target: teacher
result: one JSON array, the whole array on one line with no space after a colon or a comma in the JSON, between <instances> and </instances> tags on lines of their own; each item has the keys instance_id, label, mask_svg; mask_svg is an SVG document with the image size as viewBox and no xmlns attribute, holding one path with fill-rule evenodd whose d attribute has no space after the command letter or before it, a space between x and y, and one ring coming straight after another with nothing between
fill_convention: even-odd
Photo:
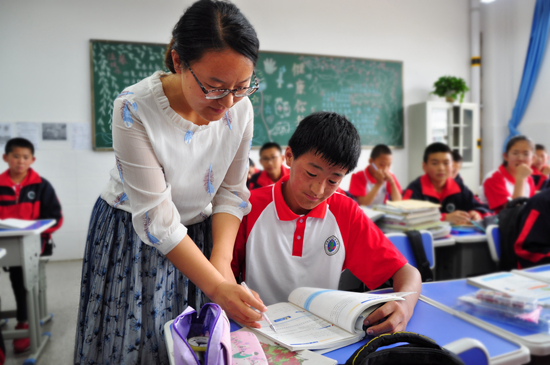
<instances>
[{"instance_id":1,"label":"teacher","mask_svg":"<svg viewBox=\"0 0 550 365\"><path fill-rule=\"evenodd\" d=\"M266 311L265 306L236 283L230 267L234 242L242 217L250 212L249 193L246 187L249 151L253 134L253 109L248 97L258 89L259 83L253 70L258 58L259 43L254 29L236 6L224 1L200 0L187 9L174 28L165 61L170 73L158 72L121 92L114 103L112 130L116 165L110 175L110 180L95 205L91 217L83 265L81 294L75 348L75 364L168 364L163 325L183 311L189 305L198 310L207 298L219 304L233 318L243 323L251 323L262 318L246 304Z\"/></svg>"}]
</instances>

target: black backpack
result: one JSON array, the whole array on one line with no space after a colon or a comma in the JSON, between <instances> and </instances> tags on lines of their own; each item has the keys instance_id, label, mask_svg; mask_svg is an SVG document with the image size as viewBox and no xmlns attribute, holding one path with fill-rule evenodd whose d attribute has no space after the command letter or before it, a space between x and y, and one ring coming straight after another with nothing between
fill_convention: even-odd
<instances>
[{"instance_id":1,"label":"black backpack","mask_svg":"<svg viewBox=\"0 0 550 365\"><path fill-rule=\"evenodd\" d=\"M529 198L521 197L508 202L502 210L498 214L498 223L500 234L500 244L501 252L499 262L499 271L509 271L513 269L517 269L517 257L514 250L514 245L520 233L521 217L522 212Z\"/></svg>"},{"instance_id":2,"label":"black backpack","mask_svg":"<svg viewBox=\"0 0 550 365\"><path fill-rule=\"evenodd\" d=\"M409 240L413 253L416 262L416 266L420 273L421 274L422 282L429 282L433 281L433 274L431 270L429 261L428 261L422 241L422 237L420 232L415 230L407 231L404 232Z\"/></svg>"},{"instance_id":3,"label":"black backpack","mask_svg":"<svg viewBox=\"0 0 550 365\"><path fill-rule=\"evenodd\" d=\"M391 364L426 365L465 365L463 361L455 354L441 347L431 339L425 336L416 333L408 332L397 332L392 334L384 334L376 337L360 348L348 359L345 365L368 365ZM398 343L405 342L409 344L375 351L379 348Z\"/></svg>"}]
</instances>

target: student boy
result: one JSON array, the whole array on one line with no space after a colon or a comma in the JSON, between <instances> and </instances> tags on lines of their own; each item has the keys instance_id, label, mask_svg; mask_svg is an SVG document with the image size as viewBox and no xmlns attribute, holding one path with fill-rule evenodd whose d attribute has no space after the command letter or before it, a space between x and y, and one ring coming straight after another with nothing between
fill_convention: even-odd
<instances>
[{"instance_id":1,"label":"student boy","mask_svg":"<svg viewBox=\"0 0 550 365\"><path fill-rule=\"evenodd\" d=\"M548 164L549 156L544 145L540 144L535 144L535 153L533 159L532 168L533 174L531 175L533 179L535 186L535 190L537 191L541 190L544 186L550 174L550 167Z\"/></svg>"},{"instance_id":2,"label":"student boy","mask_svg":"<svg viewBox=\"0 0 550 365\"><path fill-rule=\"evenodd\" d=\"M279 181L283 177L288 176L289 170L283 164L285 159L282 153L280 145L274 142L268 142L263 145L260 150L260 163L264 170L255 174L250 178L248 186L250 190L256 189L262 187L271 185Z\"/></svg>"},{"instance_id":3,"label":"student boy","mask_svg":"<svg viewBox=\"0 0 550 365\"><path fill-rule=\"evenodd\" d=\"M465 225L470 224L470 220L479 220L485 215L491 213L488 207L479 202L472 193L461 181L457 181L451 178L452 162L452 154L448 145L438 142L430 145L425 149L422 166L425 174L412 182L407 188L403 195L403 199L413 199L430 201L437 204L441 204L442 220L448 221L452 224L457 225Z\"/></svg>"},{"instance_id":4,"label":"student boy","mask_svg":"<svg viewBox=\"0 0 550 365\"><path fill-rule=\"evenodd\" d=\"M372 290L391 278L396 291L417 292L406 297L406 301L388 303L374 312L365 320L365 324L376 324L368 329L367 334L374 334L404 330L411 316L420 292L421 280L418 271L407 263L405 259L378 228L368 219L361 208L351 199L342 194L334 194L345 175L355 168L361 151L359 136L354 126L344 117L332 112L317 112L303 119L290 139L285 154L287 164L291 167L289 176L282 178L275 185L251 191L252 211L243 218L236 241L232 265L235 276L241 275L250 287L258 293L266 305L286 301L291 291L303 286L337 289L342 271L347 268ZM388 316L387 320L379 325L375 323Z\"/></svg>"},{"instance_id":5,"label":"student boy","mask_svg":"<svg viewBox=\"0 0 550 365\"><path fill-rule=\"evenodd\" d=\"M363 170L356 173L352 174L350 184L349 193L355 197L360 205L370 206L374 204L384 204L387 200L398 201L402 199L401 188L395 176L389 170L392 163L392 153L390 148L382 143L373 148L369 160L369 165Z\"/></svg>"},{"instance_id":6,"label":"student boy","mask_svg":"<svg viewBox=\"0 0 550 365\"><path fill-rule=\"evenodd\" d=\"M461 183L463 182L462 178L459 173L462 166L463 159L459 152L457 150L453 150L452 153L452 160L453 160L452 164L451 177L456 181Z\"/></svg>"},{"instance_id":7,"label":"student boy","mask_svg":"<svg viewBox=\"0 0 550 365\"><path fill-rule=\"evenodd\" d=\"M60 228L62 221L61 207L54 190L50 183L41 177L30 167L35 161L34 152L34 146L28 140L21 138L13 138L7 142L3 158L10 168L0 175L0 219L14 218L27 220L46 219L56 219L56 224L41 234L42 250L41 255L51 255L52 244L50 234ZM14 329L28 329L26 293L23 278L23 272L21 267L10 267L10 278L15 296L17 308L17 316L18 323ZM30 338L20 338L13 341L14 353L26 351L30 346Z\"/></svg>"}]
</instances>

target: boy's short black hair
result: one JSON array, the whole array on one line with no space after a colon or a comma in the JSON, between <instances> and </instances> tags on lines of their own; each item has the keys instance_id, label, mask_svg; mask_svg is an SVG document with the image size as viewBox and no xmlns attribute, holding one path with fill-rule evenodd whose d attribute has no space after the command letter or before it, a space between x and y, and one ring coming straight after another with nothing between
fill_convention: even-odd
<instances>
[{"instance_id":1,"label":"boy's short black hair","mask_svg":"<svg viewBox=\"0 0 550 365\"><path fill-rule=\"evenodd\" d=\"M463 161L463 158L458 151L459 150L453 150L452 152L452 156L453 162L458 163Z\"/></svg>"},{"instance_id":2,"label":"boy's short black hair","mask_svg":"<svg viewBox=\"0 0 550 365\"><path fill-rule=\"evenodd\" d=\"M255 164L251 158L249 158L249 167L255 167Z\"/></svg>"},{"instance_id":3,"label":"boy's short black hair","mask_svg":"<svg viewBox=\"0 0 550 365\"><path fill-rule=\"evenodd\" d=\"M18 138L13 138L8 141L5 146L5 154L7 155L11 152L12 152L14 148L18 147L23 148L27 148L31 150L31 153L34 157L34 145L28 140L24 138L16 137Z\"/></svg>"},{"instance_id":4,"label":"boy's short black hair","mask_svg":"<svg viewBox=\"0 0 550 365\"><path fill-rule=\"evenodd\" d=\"M537 150L541 150L546 152L546 149L544 145L540 144L536 144L535 147L536 152Z\"/></svg>"},{"instance_id":5,"label":"boy's short black hair","mask_svg":"<svg viewBox=\"0 0 550 365\"><path fill-rule=\"evenodd\" d=\"M355 169L361 152L361 146L360 137L354 125L345 117L333 112L316 112L306 117L301 121L288 142L288 146L291 148L294 159L298 158L302 155L310 151L314 152L333 166L339 166L347 170L348 173Z\"/></svg>"},{"instance_id":6,"label":"boy's short black hair","mask_svg":"<svg viewBox=\"0 0 550 365\"><path fill-rule=\"evenodd\" d=\"M265 150L272 148L277 148L282 155L282 149L280 145L278 143L274 142L268 142L264 144L261 146L259 153L261 156L261 153Z\"/></svg>"},{"instance_id":7,"label":"boy's short black hair","mask_svg":"<svg viewBox=\"0 0 550 365\"><path fill-rule=\"evenodd\" d=\"M429 155L435 153L439 153L443 152L444 153L448 153L452 155L452 151L448 145L440 142L435 142L426 147L423 158L424 163L428 163Z\"/></svg>"},{"instance_id":8,"label":"boy's short black hair","mask_svg":"<svg viewBox=\"0 0 550 365\"><path fill-rule=\"evenodd\" d=\"M387 145L383 144L377 144L372 150L370 156L370 158L374 160L375 159L382 155L392 155L392 151L391 150Z\"/></svg>"}]
</instances>

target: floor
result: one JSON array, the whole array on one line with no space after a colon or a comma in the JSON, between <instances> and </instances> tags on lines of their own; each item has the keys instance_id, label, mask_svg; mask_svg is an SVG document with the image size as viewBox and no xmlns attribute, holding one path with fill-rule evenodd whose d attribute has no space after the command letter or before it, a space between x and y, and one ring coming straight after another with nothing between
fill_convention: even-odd
<instances>
[{"instance_id":1,"label":"floor","mask_svg":"<svg viewBox=\"0 0 550 365\"><path fill-rule=\"evenodd\" d=\"M46 266L48 311L54 315L53 320L43 326L41 330L51 332L51 337L37 363L39 365L68 365L73 364L74 343L77 317L77 310L79 302L82 259L73 261L57 261L49 262ZM15 302L8 274L0 270L0 294L2 310L15 309ZM6 340L6 360L5 365L22 365L29 353L14 355L12 345L12 340ZM16 324L14 319L10 319L7 325L11 330Z\"/></svg>"}]
</instances>

